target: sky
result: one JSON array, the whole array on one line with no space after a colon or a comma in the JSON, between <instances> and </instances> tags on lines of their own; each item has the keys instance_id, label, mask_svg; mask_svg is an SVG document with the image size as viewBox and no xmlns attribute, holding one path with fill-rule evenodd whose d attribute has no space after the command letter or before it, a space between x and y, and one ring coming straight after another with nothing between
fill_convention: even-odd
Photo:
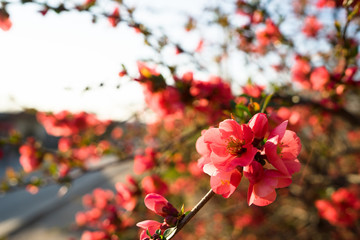
<instances>
[{"instance_id":1,"label":"sky","mask_svg":"<svg viewBox=\"0 0 360 240\"><path fill-rule=\"evenodd\" d=\"M91 18L86 14L81 14L77 12L57 14L49 12L45 17L36 12L36 8L29 6L15 6L9 9L13 25L9 32L0 31L0 43L1 47L0 62L0 80L1 84L0 91L0 111L19 110L24 107L47 111L56 111L65 110L78 111L82 110L95 112L104 117L119 118L125 118L129 111L110 112L123 107L135 105L136 109L140 109L142 96L139 86L135 83L129 84L117 90L115 86L122 82L117 73L121 70L121 63L134 63L141 50L142 40L136 33L122 26L114 29L104 20L96 24L91 24ZM82 91L88 86L92 87L92 91ZM104 83L105 87L99 88L99 83Z\"/></svg>"},{"instance_id":2,"label":"sky","mask_svg":"<svg viewBox=\"0 0 360 240\"><path fill-rule=\"evenodd\" d=\"M95 113L102 119L126 120L135 112L144 110L144 102L141 86L133 81L126 81L118 76L122 63L136 76L136 61L147 56L152 57L150 49L144 46L142 36L123 24L119 24L116 28L112 28L105 17L93 25L90 14L77 12L65 12L58 14L50 11L44 16L38 13L39 7L32 4L20 5L12 4L7 7L10 14L13 25L9 32L0 31L0 112L9 111L19 111L25 108L35 108L41 111L85 111ZM167 28L171 38L176 40L186 47L195 49L200 37L195 34L185 34L181 31L170 31L185 25L186 20L185 16L203 16L202 10L205 5L209 5L216 0L186 0L178 1L156 0L137 0L128 2L136 3L138 7L137 14L138 20L147 24ZM244 83L247 79L244 73L247 69L242 61L236 60L229 63L235 72L234 76L239 76L238 82ZM218 32L211 32L206 37L215 39L219 37ZM111 12L114 6L105 4L105 8ZM83 91L87 87L91 87L91 91ZM102 82L105 87L98 87ZM208 78L201 75L200 79ZM167 55L173 55L173 50ZM120 89L115 87L120 84Z\"/></svg>"},{"instance_id":3,"label":"sky","mask_svg":"<svg viewBox=\"0 0 360 240\"><path fill-rule=\"evenodd\" d=\"M142 37L133 30L121 24L115 28L111 27L107 19L102 19L96 24L91 23L91 17L86 13L73 12L57 14L51 11L44 16L38 13L38 7L32 4L20 5L12 4L8 8L13 25L9 31L5 32L0 30L0 112L9 111L18 111L24 108L35 108L41 111L60 111L66 109L72 111L85 111L97 113L100 118L127 119L131 114L144 108L142 90L138 83L123 80L118 75L122 64L134 69L136 68L136 61L150 53L148 48L144 47ZM153 4L162 8L171 8L167 1L155 0ZM186 1L178 6L171 5L175 9L188 9ZM145 9L151 2L142 0L137 2ZM179 19L173 18L167 25L176 24ZM151 17L144 14L140 17L145 21ZM91 87L92 91L82 91L87 87ZM118 84L122 85L119 89L115 88ZM100 83L104 83L104 87L99 87ZM162 21L163 17L155 20ZM171 11L167 11L169 15Z\"/></svg>"}]
</instances>

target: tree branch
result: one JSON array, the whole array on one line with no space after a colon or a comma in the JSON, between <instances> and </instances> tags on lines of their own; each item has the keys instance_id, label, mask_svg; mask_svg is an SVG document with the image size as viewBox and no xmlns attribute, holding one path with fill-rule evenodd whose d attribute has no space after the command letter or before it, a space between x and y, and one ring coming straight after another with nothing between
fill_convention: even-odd
<instances>
[{"instance_id":1,"label":"tree branch","mask_svg":"<svg viewBox=\"0 0 360 240\"><path fill-rule=\"evenodd\" d=\"M177 226L174 234L169 238L167 239L169 240L173 238L196 214L215 194L212 190L213 189L210 189L207 194L203 197L195 207L181 220Z\"/></svg>"}]
</instances>

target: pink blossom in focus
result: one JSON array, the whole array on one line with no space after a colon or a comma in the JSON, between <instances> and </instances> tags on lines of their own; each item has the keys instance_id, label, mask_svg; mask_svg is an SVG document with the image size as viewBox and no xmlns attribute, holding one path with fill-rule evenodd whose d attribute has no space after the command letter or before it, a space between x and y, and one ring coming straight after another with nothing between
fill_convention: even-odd
<instances>
[{"instance_id":1,"label":"pink blossom in focus","mask_svg":"<svg viewBox=\"0 0 360 240\"><path fill-rule=\"evenodd\" d=\"M264 146L266 155L270 164L271 164L282 173L287 175L291 175L296 172L300 170L301 165L297 158L300 152L301 148L301 143L299 138L294 131L286 130L288 122L289 121L285 121L272 130L269 136L267 141Z\"/></svg>"},{"instance_id":2,"label":"pink blossom in focus","mask_svg":"<svg viewBox=\"0 0 360 240\"><path fill-rule=\"evenodd\" d=\"M140 240L144 240L149 239L149 236L147 234L147 230L151 236L155 234L156 230L160 229L160 228L162 225L162 223L152 220L147 220L140 222L135 225L140 228L144 230L140 233Z\"/></svg>"},{"instance_id":3,"label":"pink blossom in focus","mask_svg":"<svg viewBox=\"0 0 360 240\"><path fill-rule=\"evenodd\" d=\"M219 170L228 172L233 170L238 166L246 166L250 164L253 160L257 150L252 144L253 138L254 140L254 135L250 127L244 124L240 125L234 120L227 119L223 121L219 124L219 128L214 128L207 130L204 134L204 142L199 142L200 145L199 148L205 148L207 144L211 151L211 152L209 157L213 165Z\"/></svg>"},{"instance_id":4,"label":"pink blossom in focus","mask_svg":"<svg viewBox=\"0 0 360 240\"><path fill-rule=\"evenodd\" d=\"M231 196L234 192L240 183L242 176L240 172L236 169L233 170L228 172L216 170L210 173L209 175L211 176L210 181L210 185L213 191L217 194L221 195L225 198L227 198Z\"/></svg>"},{"instance_id":5,"label":"pink blossom in focus","mask_svg":"<svg viewBox=\"0 0 360 240\"><path fill-rule=\"evenodd\" d=\"M165 218L165 222L170 226L175 225L177 220L177 218L179 215L179 213L176 208L174 208L172 204L167 201L164 197L158 194L154 193L150 193L145 197L144 202L147 208L152 211L161 216Z\"/></svg>"},{"instance_id":6,"label":"pink blossom in focus","mask_svg":"<svg viewBox=\"0 0 360 240\"><path fill-rule=\"evenodd\" d=\"M291 184L291 177L283 174L275 170L263 169L263 166L259 163L254 160L250 166L244 167L244 176L249 179L249 183L248 194L247 200L249 205L265 206L273 202L276 198L276 193L275 188L281 188L286 187Z\"/></svg>"},{"instance_id":7,"label":"pink blossom in focus","mask_svg":"<svg viewBox=\"0 0 360 240\"><path fill-rule=\"evenodd\" d=\"M257 113L259 114L256 114L249 120L248 125L252 130L254 134L254 138L259 139L263 139L268 130L268 120L266 114L262 113Z\"/></svg>"}]
</instances>

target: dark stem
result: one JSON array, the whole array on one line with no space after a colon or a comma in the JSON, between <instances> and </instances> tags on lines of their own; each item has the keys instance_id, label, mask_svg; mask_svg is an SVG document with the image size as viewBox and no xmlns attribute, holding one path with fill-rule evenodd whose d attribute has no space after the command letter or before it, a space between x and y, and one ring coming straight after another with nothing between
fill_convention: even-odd
<instances>
[{"instance_id":1,"label":"dark stem","mask_svg":"<svg viewBox=\"0 0 360 240\"><path fill-rule=\"evenodd\" d=\"M211 188L208 192L188 214L181 220L177 226L176 231L168 240L172 239L192 218L193 217L194 217L201 208L216 194L214 193Z\"/></svg>"}]
</instances>

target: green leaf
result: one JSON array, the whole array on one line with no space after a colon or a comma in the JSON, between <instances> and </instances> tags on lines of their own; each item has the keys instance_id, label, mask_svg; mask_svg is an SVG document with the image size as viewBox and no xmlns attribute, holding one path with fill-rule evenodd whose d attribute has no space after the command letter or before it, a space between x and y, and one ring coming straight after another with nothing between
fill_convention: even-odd
<instances>
[{"instance_id":1,"label":"green leaf","mask_svg":"<svg viewBox=\"0 0 360 240\"><path fill-rule=\"evenodd\" d=\"M158 229L154 232L158 235L161 235L161 229Z\"/></svg>"},{"instance_id":2,"label":"green leaf","mask_svg":"<svg viewBox=\"0 0 360 240\"><path fill-rule=\"evenodd\" d=\"M251 114L249 110L246 106L238 104L237 106L236 104L236 108L237 112L241 112L241 114L242 116L245 111L250 117L251 115Z\"/></svg>"},{"instance_id":3,"label":"green leaf","mask_svg":"<svg viewBox=\"0 0 360 240\"><path fill-rule=\"evenodd\" d=\"M273 95L274 94L269 94L265 99L263 106L261 108L261 113L264 113L266 108L270 101Z\"/></svg>"},{"instance_id":4,"label":"green leaf","mask_svg":"<svg viewBox=\"0 0 360 240\"><path fill-rule=\"evenodd\" d=\"M352 12L348 15L347 20L350 21L352 20L355 15L359 12L360 4L360 3L357 3L354 8Z\"/></svg>"},{"instance_id":5,"label":"green leaf","mask_svg":"<svg viewBox=\"0 0 360 240\"><path fill-rule=\"evenodd\" d=\"M169 239L173 237L176 232L177 228L178 227L172 227L174 228L169 228L165 230L163 236L166 238L164 239Z\"/></svg>"}]
</instances>

